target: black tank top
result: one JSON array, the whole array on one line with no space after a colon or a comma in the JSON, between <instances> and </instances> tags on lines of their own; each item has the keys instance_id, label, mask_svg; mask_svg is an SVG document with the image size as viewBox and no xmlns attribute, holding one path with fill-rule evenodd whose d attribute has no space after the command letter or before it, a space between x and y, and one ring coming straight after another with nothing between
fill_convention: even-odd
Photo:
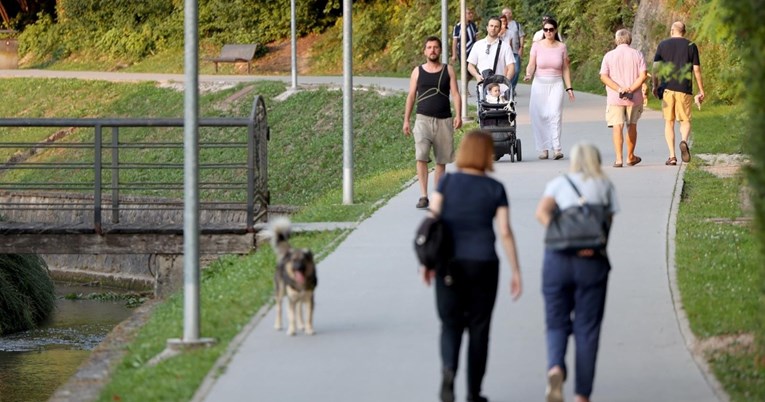
<instances>
[{"instance_id":1,"label":"black tank top","mask_svg":"<svg viewBox=\"0 0 765 402\"><path fill-rule=\"evenodd\" d=\"M420 64L417 85L417 104L416 113L435 118L448 118L452 117L449 100L450 80L447 65L443 64L440 72L432 73L428 73Z\"/></svg>"}]
</instances>

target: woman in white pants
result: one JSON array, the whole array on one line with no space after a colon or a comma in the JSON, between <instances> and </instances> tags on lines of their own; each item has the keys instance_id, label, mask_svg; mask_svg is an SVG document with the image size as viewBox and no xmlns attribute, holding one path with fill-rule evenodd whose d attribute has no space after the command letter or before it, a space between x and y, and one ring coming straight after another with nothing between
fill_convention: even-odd
<instances>
[{"instance_id":1,"label":"woman in white pants","mask_svg":"<svg viewBox=\"0 0 765 402\"><path fill-rule=\"evenodd\" d=\"M548 159L552 150L554 160L563 159L560 140L562 125L563 94L567 92L570 102L575 99L570 77L569 62L566 45L558 40L556 35L558 24L554 19L547 19L543 24L544 39L533 44L524 81L527 81L534 77L531 90L529 110L532 130L535 140L536 149L540 159Z\"/></svg>"}]
</instances>

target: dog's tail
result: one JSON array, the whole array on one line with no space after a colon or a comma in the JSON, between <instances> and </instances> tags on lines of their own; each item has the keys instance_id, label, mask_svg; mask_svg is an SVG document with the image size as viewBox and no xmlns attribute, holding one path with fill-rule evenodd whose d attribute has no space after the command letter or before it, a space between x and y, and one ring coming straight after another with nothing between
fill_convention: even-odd
<instances>
[{"instance_id":1,"label":"dog's tail","mask_svg":"<svg viewBox=\"0 0 765 402\"><path fill-rule=\"evenodd\" d=\"M274 219L271 224L271 242L275 252L280 256L284 255L290 247L288 241L291 234L291 223L289 218L281 216Z\"/></svg>"}]
</instances>

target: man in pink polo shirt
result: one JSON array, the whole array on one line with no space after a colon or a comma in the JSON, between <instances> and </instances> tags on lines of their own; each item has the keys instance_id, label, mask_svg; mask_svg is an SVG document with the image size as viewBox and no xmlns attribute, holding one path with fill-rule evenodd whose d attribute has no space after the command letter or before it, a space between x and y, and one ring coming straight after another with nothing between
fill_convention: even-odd
<instances>
[{"instance_id":1,"label":"man in pink polo shirt","mask_svg":"<svg viewBox=\"0 0 765 402\"><path fill-rule=\"evenodd\" d=\"M634 154L637 138L637 123L643 111L643 103L642 84L647 78L647 70L645 61L641 52L630 47L632 38L629 30L621 29L615 33L615 40L616 48L606 53L601 64L600 75L601 81L606 85L607 97L606 119L608 127L612 127L612 132L615 155L614 167L622 167L625 162L630 166L636 165L643 160ZM623 160L623 128L626 123L628 127L627 134L627 160Z\"/></svg>"}]
</instances>

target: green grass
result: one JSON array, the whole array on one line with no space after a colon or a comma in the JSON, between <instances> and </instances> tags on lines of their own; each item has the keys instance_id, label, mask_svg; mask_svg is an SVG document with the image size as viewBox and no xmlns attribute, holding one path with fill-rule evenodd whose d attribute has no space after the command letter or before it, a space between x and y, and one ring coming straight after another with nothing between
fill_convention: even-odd
<instances>
[{"instance_id":1,"label":"green grass","mask_svg":"<svg viewBox=\"0 0 765 402\"><path fill-rule=\"evenodd\" d=\"M175 294L156 308L150 319L127 349L127 354L112 376L112 380L101 394L99 401L125 400L130 401L185 401L190 399L219 356L225 351L229 343L247 324L253 315L266 303L270 302L275 256L267 246L253 254L245 257L225 256L202 271L200 298L201 312L200 330L203 337L213 337L218 341L213 347L191 351L164 361L154 366L147 366L147 362L164 350L167 338L181 338L183 331L183 294ZM341 232L323 232L296 236L292 243L299 247L308 247L323 255L330 252Z\"/></svg>"},{"instance_id":2,"label":"green grass","mask_svg":"<svg viewBox=\"0 0 765 402\"><path fill-rule=\"evenodd\" d=\"M760 295L761 268L758 263L758 250L751 223L734 223L733 219L750 217L751 212L742 209L743 189L747 186L743 175L731 178L719 178L703 170L704 162L699 158L693 158L687 169L677 224L676 249L677 278L684 306L693 332L700 339L718 336L753 333L757 330L761 314ZM706 106L700 111L693 111L693 154L741 153L745 148L742 108L726 106ZM765 400L765 368L754 365L756 350L752 347L716 351L708 356L714 373L734 401Z\"/></svg>"},{"instance_id":3,"label":"green grass","mask_svg":"<svg viewBox=\"0 0 765 402\"><path fill-rule=\"evenodd\" d=\"M47 319L55 308L55 301L54 284L49 275L46 263L39 256L23 254L0 254L0 336L35 328L40 323Z\"/></svg>"}]
</instances>

